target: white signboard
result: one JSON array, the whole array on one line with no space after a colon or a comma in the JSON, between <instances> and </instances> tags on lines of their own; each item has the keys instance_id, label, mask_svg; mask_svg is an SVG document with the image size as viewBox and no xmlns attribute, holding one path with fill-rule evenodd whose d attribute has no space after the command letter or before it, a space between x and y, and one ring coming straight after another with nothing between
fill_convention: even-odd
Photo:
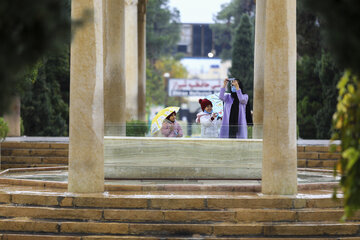
<instances>
[{"instance_id":1,"label":"white signboard","mask_svg":"<svg viewBox=\"0 0 360 240\"><path fill-rule=\"evenodd\" d=\"M172 97L177 96L198 96L200 97L205 96L219 92L222 85L221 84L222 81L219 79L206 80L192 79L169 79L168 84L168 95Z\"/></svg>"}]
</instances>

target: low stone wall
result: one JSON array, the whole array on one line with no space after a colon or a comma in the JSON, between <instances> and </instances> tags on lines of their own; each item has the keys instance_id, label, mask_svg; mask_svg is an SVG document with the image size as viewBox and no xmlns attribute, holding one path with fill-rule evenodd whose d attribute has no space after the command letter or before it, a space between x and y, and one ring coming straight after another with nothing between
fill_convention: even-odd
<instances>
[{"instance_id":1,"label":"low stone wall","mask_svg":"<svg viewBox=\"0 0 360 240\"><path fill-rule=\"evenodd\" d=\"M9 142L8 141L0 143L1 153L1 169L18 168L41 167L68 166L68 143L44 142L23 142L19 141Z\"/></svg>"},{"instance_id":2,"label":"low stone wall","mask_svg":"<svg viewBox=\"0 0 360 240\"><path fill-rule=\"evenodd\" d=\"M298 145L297 149L298 163L298 167L307 168L321 168L332 169L334 168L341 157L341 155L339 151L339 147L338 147L336 152L332 153L329 150L329 146L303 145Z\"/></svg>"},{"instance_id":3,"label":"low stone wall","mask_svg":"<svg viewBox=\"0 0 360 240\"><path fill-rule=\"evenodd\" d=\"M262 148L262 140L224 139L206 139L182 138L180 139L168 138L105 137L105 178L152 178L191 179L195 178L212 179L229 179L233 178L252 179L261 179Z\"/></svg>"},{"instance_id":4,"label":"low stone wall","mask_svg":"<svg viewBox=\"0 0 360 240\"><path fill-rule=\"evenodd\" d=\"M68 165L68 142L49 142L41 141L36 139L36 140L30 142L20 141L19 140L7 141L0 143L1 151L1 169L16 168L41 167L66 166ZM298 145L298 167L303 168L321 168L332 169L337 163L341 156L339 152L331 153L329 151L329 146L317 145L316 140L314 143L306 145ZM187 139L195 143L192 145L188 146L187 150L183 150L186 154L190 153L189 146L191 151L198 146L199 139ZM171 153L169 149L169 160L173 159L174 155L184 154L180 152L182 151L174 150L175 145L174 145ZM226 139L222 139L221 145L215 143L215 147L221 146L227 149L228 144ZM146 147L150 146L138 138L134 138L130 141L141 141L139 146ZM140 154L144 150L139 147L135 151ZM206 145L204 141L200 139L200 142ZM180 139L167 140L173 141L177 141ZM217 141L214 139L209 142ZM209 152L213 151L210 147ZM152 141L157 139L151 138ZM205 155L202 156L204 159Z\"/></svg>"}]
</instances>

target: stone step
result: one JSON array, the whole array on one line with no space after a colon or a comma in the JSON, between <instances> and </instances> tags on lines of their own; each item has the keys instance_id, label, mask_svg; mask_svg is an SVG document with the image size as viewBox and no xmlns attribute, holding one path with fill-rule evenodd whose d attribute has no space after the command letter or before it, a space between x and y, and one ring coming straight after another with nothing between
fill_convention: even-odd
<instances>
[{"instance_id":1,"label":"stone step","mask_svg":"<svg viewBox=\"0 0 360 240\"><path fill-rule=\"evenodd\" d=\"M173 223L193 223L216 222L271 222L310 222L331 221L336 222L340 220L344 212L342 209L306 209L294 210L272 209L245 209L215 210L211 211L205 210L198 211L184 210L156 210L112 209L88 209L66 208L34 207L26 206L0 205L0 216L7 218L16 217L25 217L37 219L77 220L111 221L122 222L145 222L162 223L166 222ZM360 221L360 212L353 217L348 221Z\"/></svg>"},{"instance_id":2,"label":"stone step","mask_svg":"<svg viewBox=\"0 0 360 240\"><path fill-rule=\"evenodd\" d=\"M235 222L235 211L188 211L154 210L122 209L88 209L60 208L38 207L4 205L0 205L0 216L9 218L12 217L24 217L40 219L77 220L111 221L124 222L159 222L157 223L166 222Z\"/></svg>"},{"instance_id":3,"label":"stone step","mask_svg":"<svg viewBox=\"0 0 360 240\"><path fill-rule=\"evenodd\" d=\"M55 149L57 150L51 149L1 149L1 155L4 156L41 156L64 157L68 157L68 150L60 149Z\"/></svg>"},{"instance_id":4,"label":"stone step","mask_svg":"<svg viewBox=\"0 0 360 240\"><path fill-rule=\"evenodd\" d=\"M335 202L331 197L303 198L297 198L289 197L275 198L271 196L258 196L258 194L243 196L200 195L193 194L189 195L181 195L173 194L169 196L165 195L140 195L132 194L126 195L117 195L109 197L99 196L70 196L65 194L53 195L44 193L39 195L28 193L20 193L14 192L12 193L0 193L0 203L7 203L24 205L43 206L71 207L86 208L99 208L138 209L156 209L177 210L181 209L194 210L206 210L242 208L253 209L291 209L314 208L341 208L343 205L343 199L339 199Z\"/></svg>"},{"instance_id":5,"label":"stone step","mask_svg":"<svg viewBox=\"0 0 360 240\"><path fill-rule=\"evenodd\" d=\"M0 146L1 146L2 149L64 149L68 150L69 143L59 143L39 142L2 142Z\"/></svg>"},{"instance_id":6,"label":"stone step","mask_svg":"<svg viewBox=\"0 0 360 240\"><path fill-rule=\"evenodd\" d=\"M0 239L5 240L20 240L18 239L25 240L113 240L117 239L126 240L142 239L151 240L164 240L164 237L142 236L122 236L104 235L82 236L76 235L72 236L68 235L64 235L62 236L58 234L54 235L48 235L42 234L44 235L28 234L15 234L8 233L4 234L0 234ZM207 240L231 240L240 239L240 237L234 238L236 237L225 237L227 238L219 237L212 237L202 236L195 234L194 236L188 237L166 237L166 239L177 240L185 240L190 239L195 240L193 239L200 240L200 239ZM309 238L306 238L306 240L351 240L359 240L359 237L313 237ZM278 237L254 238L247 238L241 237L242 240L265 240L278 239ZM287 237L283 238L280 238L282 240L304 240L304 238L294 237Z\"/></svg>"},{"instance_id":7,"label":"stone step","mask_svg":"<svg viewBox=\"0 0 360 240\"><path fill-rule=\"evenodd\" d=\"M297 166L301 168L318 168L333 169L337 164L339 160L322 160L304 159L298 159L297 164L298 162Z\"/></svg>"},{"instance_id":8,"label":"stone step","mask_svg":"<svg viewBox=\"0 0 360 240\"><path fill-rule=\"evenodd\" d=\"M1 159L1 163L4 164L37 164L41 163L46 164L67 164L68 162L68 157L40 157L35 156L33 157L11 156L2 156Z\"/></svg>"},{"instance_id":9,"label":"stone step","mask_svg":"<svg viewBox=\"0 0 360 240\"><path fill-rule=\"evenodd\" d=\"M195 234L206 236L217 236L221 237L230 236L257 236L261 237L268 236L302 236L306 237L317 236L357 236L360 227L360 223L302 223L283 223L279 224L253 223L248 224L244 223L231 224L227 223L191 224L173 224L135 223L99 222L73 222L67 221L63 222L34 220L25 218L15 218L13 219L0 219L0 231L22 233L82 234L117 234L142 236L146 235L155 236L192 236Z\"/></svg>"},{"instance_id":10,"label":"stone step","mask_svg":"<svg viewBox=\"0 0 360 240\"><path fill-rule=\"evenodd\" d=\"M4 169L19 168L26 168L43 167L58 167L59 165L68 166L65 164L41 164L43 163L37 164L11 164L1 163L1 169L6 170Z\"/></svg>"},{"instance_id":11,"label":"stone step","mask_svg":"<svg viewBox=\"0 0 360 240\"><path fill-rule=\"evenodd\" d=\"M105 177L114 179L119 178L127 178L131 179L142 178L160 178L167 179L171 178L186 179L234 179L238 178L245 179L261 179L261 165L257 164L245 164L233 162L231 165L226 165L221 163L217 164L209 164L201 161L197 163L187 163L183 162L177 163L164 162L164 158L162 163L154 164L147 164L140 161L135 161L136 163L132 165L127 165L120 162L117 164L109 164L105 163Z\"/></svg>"}]
</instances>

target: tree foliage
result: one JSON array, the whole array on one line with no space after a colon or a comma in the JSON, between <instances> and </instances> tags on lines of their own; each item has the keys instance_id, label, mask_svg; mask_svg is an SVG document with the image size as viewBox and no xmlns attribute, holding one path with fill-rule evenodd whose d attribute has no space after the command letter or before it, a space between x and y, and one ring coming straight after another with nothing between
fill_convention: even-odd
<instances>
[{"instance_id":1,"label":"tree foliage","mask_svg":"<svg viewBox=\"0 0 360 240\"><path fill-rule=\"evenodd\" d=\"M4 119L0 117L0 141L3 141L6 137L8 133L9 129L7 124L4 120Z\"/></svg>"},{"instance_id":2,"label":"tree foliage","mask_svg":"<svg viewBox=\"0 0 360 240\"><path fill-rule=\"evenodd\" d=\"M21 114L24 124L24 134L32 136L68 136L68 90L63 92L62 93L61 88L68 88L69 80L69 52L65 47L64 52L56 54L49 54L40 61L34 68L32 73L27 75L27 87L22 96ZM60 84L63 82L63 86Z\"/></svg>"},{"instance_id":3,"label":"tree foliage","mask_svg":"<svg viewBox=\"0 0 360 240\"><path fill-rule=\"evenodd\" d=\"M320 28L321 25L320 20L316 15L307 9L306 9L304 5L304 1L300 0L297 3L297 53L300 57L305 56L315 57L319 59L322 53L323 45L323 36L321 35Z\"/></svg>"},{"instance_id":4,"label":"tree foliage","mask_svg":"<svg viewBox=\"0 0 360 240\"><path fill-rule=\"evenodd\" d=\"M246 13L250 16L254 16L255 4L253 0L232 0L230 3L222 5L222 9L216 16L214 20L216 23L210 26L213 31L214 35L214 39L215 45L220 47L222 49L220 53L216 53L223 59L231 59L232 55L232 47L236 30L240 23L242 15Z\"/></svg>"},{"instance_id":5,"label":"tree foliage","mask_svg":"<svg viewBox=\"0 0 360 240\"><path fill-rule=\"evenodd\" d=\"M315 138L316 134L316 122L314 117L318 111L321 107L321 87L317 69L316 66L317 62L317 58L310 57L306 55L298 60L297 65L297 121L299 129L299 137L307 139L311 139Z\"/></svg>"},{"instance_id":6,"label":"tree foliage","mask_svg":"<svg viewBox=\"0 0 360 240\"><path fill-rule=\"evenodd\" d=\"M336 98L336 78L339 77L342 71L334 61L333 55L328 53L327 46L324 41L323 34L320 33L323 26L323 20L320 20L317 16L304 6L304 1L297 1L297 44L298 48L297 73L297 121L299 129L299 137L307 139L330 139L331 117L336 109L336 103L334 102Z\"/></svg>"},{"instance_id":7,"label":"tree foliage","mask_svg":"<svg viewBox=\"0 0 360 240\"><path fill-rule=\"evenodd\" d=\"M147 106L154 105L163 105L165 102L165 98L167 93L165 90L165 79L162 75L166 72L170 73L171 78L184 78L187 74L186 70L175 57L170 57L173 53L176 47L177 42L180 37L179 12L175 9L170 9L168 5L168 0L149 0L147 7L147 62L146 75L147 79L146 86L146 98ZM179 104L179 99L169 98L168 100L168 104Z\"/></svg>"},{"instance_id":8,"label":"tree foliage","mask_svg":"<svg viewBox=\"0 0 360 240\"><path fill-rule=\"evenodd\" d=\"M10 97L17 92L16 86L21 82L26 71L29 67L34 65L48 50L58 48L62 43L70 38L70 29L71 21L69 17L69 1L57 0L38 0L34 1L12 0L2 0L0 3L0 36L1 40L0 51L0 109L0 114L4 113L5 110L9 104Z\"/></svg>"},{"instance_id":9,"label":"tree foliage","mask_svg":"<svg viewBox=\"0 0 360 240\"><path fill-rule=\"evenodd\" d=\"M360 60L360 25L359 21L360 1L356 0L319 0L315 1L311 0L303 0L307 7L315 13L323 24L322 28L325 39L330 49L337 61L337 64L341 67L351 69L352 73L359 75L360 73L360 68L359 64Z\"/></svg>"},{"instance_id":10,"label":"tree foliage","mask_svg":"<svg viewBox=\"0 0 360 240\"><path fill-rule=\"evenodd\" d=\"M331 133L332 117L336 109L337 98L338 92L336 88L339 79L340 79L342 72L338 65L334 63L333 56L329 53L323 52L320 61L318 61L317 68L319 75L320 84L321 88L321 106L318 111L314 117L316 126L316 139L331 139Z\"/></svg>"},{"instance_id":11,"label":"tree foliage","mask_svg":"<svg viewBox=\"0 0 360 240\"><path fill-rule=\"evenodd\" d=\"M345 217L350 216L355 210L360 208L360 129L360 86L359 79L360 69L359 65L360 59L360 23L358 20L360 16L360 2L357 0L319 0L315 1L309 0L303 0L306 4L324 23L322 30L330 49L341 68L348 69L338 84L339 93L338 102L333 124L334 129L333 140L337 139L341 139L341 160L338 168L341 174L341 179L340 183L344 193Z\"/></svg>"},{"instance_id":12,"label":"tree foliage","mask_svg":"<svg viewBox=\"0 0 360 240\"><path fill-rule=\"evenodd\" d=\"M254 51L254 47L252 31L253 27L247 14L243 14L236 32L235 39L233 46L232 57L232 66L230 70L231 76L240 79L244 86L246 92L249 96L250 101L253 96L253 83Z\"/></svg>"},{"instance_id":13,"label":"tree foliage","mask_svg":"<svg viewBox=\"0 0 360 240\"><path fill-rule=\"evenodd\" d=\"M175 9L170 9L168 5L169 0L149 0L147 4L146 21L146 38L147 58L153 63L162 56L167 55L171 55L174 51L177 43L180 37L180 24L179 26L180 18L179 11Z\"/></svg>"},{"instance_id":14,"label":"tree foliage","mask_svg":"<svg viewBox=\"0 0 360 240\"><path fill-rule=\"evenodd\" d=\"M164 73L169 73L172 78L187 78L187 72L184 66L182 66L180 62L175 59L171 57L163 57L157 60L154 65L149 65L147 68L147 79L146 100L149 105L163 105L165 101L165 95L166 93L165 88L166 80L163 76ZM178 105L178 99L171 96L168 100L168 105Z\"/></svg>"},{"instance_id":15,"label":"tree foliage","mask_svg":"<svg viewBox=\"0 0 360 240\"><path fill-rule=\"evenodd\" d=\"M334 116L334 130L333 139L337 139L341 140L341 159L338 168L341 174L341 179L340 183L344 193L345 217L351 216L356 210L360 208L360 185L359 187L360 179L360 83L359 79L348 71L345 74L338 85L339 93L339 98L337 106L337 111Z\"/></svg>"}]
</instances>

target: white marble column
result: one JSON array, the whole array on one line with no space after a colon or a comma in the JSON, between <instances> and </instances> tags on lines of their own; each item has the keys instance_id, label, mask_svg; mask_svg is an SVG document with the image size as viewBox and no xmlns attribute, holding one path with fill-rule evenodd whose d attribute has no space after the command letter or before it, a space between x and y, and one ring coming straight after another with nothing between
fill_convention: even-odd
<instances>
[{"instance_id":1,"label":"white marble column","mask_svg":"<svg viewBox=\"0 0 360 240\"><path fill-rule=\"evenodd\" d=\"M296 0L267 0L266 7L266 46L264 94L264 118L263 141L262 190L263 194L280 195L292 195L297 193L297 155L296 132Z\"/></svg>"},{"instance_id":2,"label":"white marble column","mask_svg":"<svg viewBox=\"0 0 360 240\"><path fill-rule=\"evenodd\" d=\"M125 120L126 122L125 111L126 100L125 83L125 40L124 5L124 1L114 0L106 0L104 8L105 14L104 58L105 63L104 84L104 109L105 131L105 135L112 136L121 136L125 135Z\"/></svg>"},{"instance_id":3,"label":"white marble column","mask_svg":"<svg viewBox=\"0 0 360 240\"><path fill-rule=\"evenodd\" d=\"M256 9L255 32L255 38L254 69L254 89L253 120L254 124L253 129L253 139L262 139L263 135L263 123L264 101L264 81L265 59L265 35L266 13L266 0L256 0Z\"/></svg>"},{"instance_id":4,"label":"white marble column","mask_svg":"<svg viewBox=\"0 0 360 240\"><path fill-rule=\"evenodd\" d=\"M146 0L139 0L138 7L138 119L144 121L145 121L146 109Z\"/></svg>"},{"instance_id":5,"label":"white marble column","mask_svg":"<svg viewBox=\"0 0 360 240\"><path fill-rule=\"evenodd\" d=\"M93 19L80 28L76 30L71 46L70 101L70 128L69 161L68 191L78 193L92 193L104 191L104 152L103 148L104 134L104 103L103 98L104 62L103 41L104 35L103 6L104 0L72 0L72 18L77 19L81 17L85 10L93 12Z\"/></svg>"},{"instance_id":6,"label":"white marble column","mask_svg":"<svg viewBox=\"0 0 360 240\"><path fill-rule=\"evenodd\" d=\"M21 135L21 114L20 116L21 101L19 96L14 96L10 104L9 112L5 114L4 115L4 120L7 124L9 129L7 136L10 137L17 137Z\"/></svg>"},{"instance_id":7,"label":"white marble column","mask_svg":"<svg viewBox=\"0 0 360 240\"><path fill-rule=\"evenodd\" d=\"M138 5L138 0L125 0L125 67L126 89L126 120L138 120L138 22Z\"/></svg>"}]
</instances>

